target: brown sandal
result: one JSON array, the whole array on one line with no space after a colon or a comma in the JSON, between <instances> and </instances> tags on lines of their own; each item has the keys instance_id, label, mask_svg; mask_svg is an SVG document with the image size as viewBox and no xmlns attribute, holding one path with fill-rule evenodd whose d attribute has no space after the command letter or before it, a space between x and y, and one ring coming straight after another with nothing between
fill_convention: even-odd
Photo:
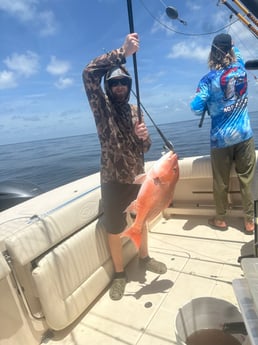
<instances>
[{"instance_id":1,"label":"brown sandal","mask_svg":"<svg viewBox=\"0 0 258 345\"><path fill-rule=\"evenodd\" d=\"M228 227L225 221L216 219L217 218L213 218L208 220L208 224L214 229L218 230L222 230L223 231L228 229Z\"/></svg>"}]
</instances>

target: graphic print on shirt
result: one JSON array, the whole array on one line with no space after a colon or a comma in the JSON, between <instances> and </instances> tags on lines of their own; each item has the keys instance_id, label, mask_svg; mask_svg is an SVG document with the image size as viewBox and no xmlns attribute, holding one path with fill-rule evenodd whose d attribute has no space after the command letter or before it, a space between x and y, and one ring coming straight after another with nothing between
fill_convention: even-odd
<instances>
[{"instance_id":1,"label":"graphic print on shirt","mask_svg":"<svg viewBox=\"0 0 258 345\"><path fill-rule=\"evenodd\" d=\"M220 78L220 82L221 88L223 92L225 101L230 100L234 100L238 99L247 92L247 76L245 72L243 72L241 76L240 74L236 72L239 72L237 67L232 67L227 70L222 74Z\"/></svg>"}]
</instances>

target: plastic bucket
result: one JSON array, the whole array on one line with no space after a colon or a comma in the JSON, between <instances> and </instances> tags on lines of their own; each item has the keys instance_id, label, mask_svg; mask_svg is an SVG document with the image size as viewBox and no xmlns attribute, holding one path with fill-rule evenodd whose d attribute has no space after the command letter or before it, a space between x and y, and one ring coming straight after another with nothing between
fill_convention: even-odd
<instances>
[{"instance_id":1,"label":"plastic bucket","mask_svg":"<svg viewBox=\"0 0 258 345\"><path fill-rule=\"evenodd\" d=\"M177 342L178 345L186 345L188 337L197 331L203 330L204 329L223 330L223 325L226 323L243 322L242 316L240 312L237 307L227 301L210 297L200 297L192 300L179 309L178 313L176 317L175 326L175 330ZM246 336L242 334L232 334L239 342L241 345L246 341Z\"/></svg>"}]
</instances>

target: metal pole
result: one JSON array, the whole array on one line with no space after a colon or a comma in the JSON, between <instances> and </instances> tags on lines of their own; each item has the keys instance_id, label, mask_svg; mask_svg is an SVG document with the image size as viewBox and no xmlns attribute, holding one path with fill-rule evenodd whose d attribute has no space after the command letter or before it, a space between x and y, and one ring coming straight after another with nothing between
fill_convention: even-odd
<instances>
[{"instance_id":1,"label":"metal pole","mask_svg":"<svg viewBox=\"0 0 258 345\"><path fill-rule=\"evenodd\" d=\"M254 239L254 256L257 257L258 257L258 200L255 200L254 203L254 212L255 220L254 224L255 222Z\"/></svg>"}]
</instances>

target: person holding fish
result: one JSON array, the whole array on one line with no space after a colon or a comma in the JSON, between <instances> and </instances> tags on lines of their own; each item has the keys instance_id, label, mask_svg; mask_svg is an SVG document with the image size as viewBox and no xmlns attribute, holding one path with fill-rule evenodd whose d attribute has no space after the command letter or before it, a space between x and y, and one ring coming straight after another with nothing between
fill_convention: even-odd
<instances>
[{"instance_id":1,"label":"person holding fish","mask_svg":"<svg viewBox=\"0 0 258 345\"><path fill-rule=\"evenodd\" d=\"M231 168L234 162L236 172L239 180L244 216L244 232L251 235L254 231L254 206L251 188L255 170L256 160L254 140L247 107L248 101L248 93L247 76L244 63L239 51L233 44L232 37L228 34L223 33L216 36L212 43L208 61L210 72L203 77L200 81L194 98L191 103L191 109L198 115L205 115L206 108L211 118L210 140L211 152L211 160L213 176L213 192L216 209L216 216L208 221L212 228L222 230L226 230L228 226L225 218L228 205L228 194Z\"/></svg>"},{"instance_id":2,"label":"person holding fish","mask_svg":"<svg viewBox=\"0 0 258 345\"><path fill-rule=\"evenodd\" d=\"M118 300L122 298L126 284L126 277L123 262L121 235L127 226L126 215L125 211L131 202L136 198L140 188L138 184L134 184L135 177L144 172L144 161L143 154L151 147L151 141L143 116L139 119L137 106L129 104L129 100L132 83L132 79L125 67L126 58L137 52L139 48L139 38L137 33L130 33L126 37L122 46L95 58L83 69L83 81L85 89L94 117L101 148L101 170L100 168L102 203L104 212L103 217L103 223L108 235L109 246L114 266L115 273L109 293L111 299ZM158 274L166 273L167 269L165 264L149 257L147 237L148 237L147 228L144 224L141 230L141 242L139 248L139 262L145 269ZM104 83L104 91L101 85L102 79Z\"/></svg>"}]
</instances>

